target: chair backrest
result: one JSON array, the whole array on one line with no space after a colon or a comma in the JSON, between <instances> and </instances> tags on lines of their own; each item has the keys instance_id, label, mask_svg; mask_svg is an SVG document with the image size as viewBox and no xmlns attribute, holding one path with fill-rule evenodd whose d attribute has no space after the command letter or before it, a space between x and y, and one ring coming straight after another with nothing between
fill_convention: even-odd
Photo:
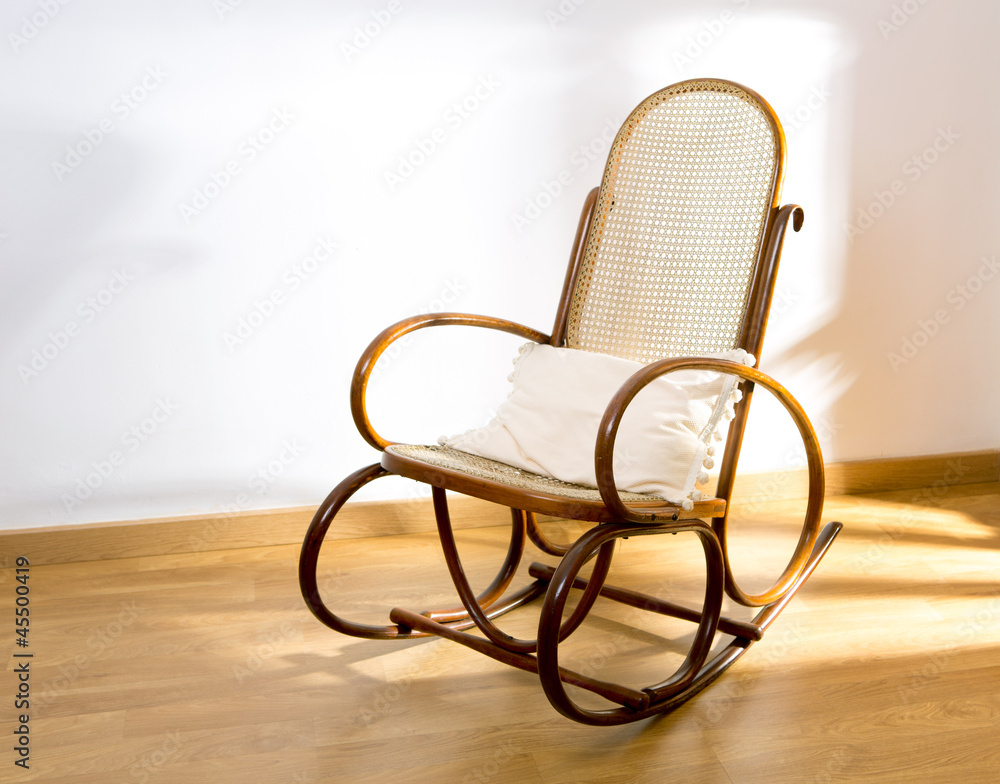
<instances>
[{"instance_id":1,"label":"chair backrest","mask_svg":"<svg viewBox=\"0 0 1000 784\"><path fill-rule=\"evenodd\" d=\"M730 81L702 79L675 84L646 98L625 121L613 143L578 268L568 292L565 345L647 363L669 357L745 348L748 313L758 298L751 291L779 195L784 161L784 137L773 110L759 95Z\"/></svg>"}]
</instances>

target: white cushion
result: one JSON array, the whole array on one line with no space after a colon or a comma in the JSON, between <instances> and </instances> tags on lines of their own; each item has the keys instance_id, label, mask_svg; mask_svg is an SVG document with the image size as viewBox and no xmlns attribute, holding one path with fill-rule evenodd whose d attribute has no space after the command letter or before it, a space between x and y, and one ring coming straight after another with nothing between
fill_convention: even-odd
<instances>
[{"instance_id":1,"label":"white cushion","mask_svg":"<svg viewBox=\"0 0 1000 784\"><path fill-rule=\"evenodd\" d=\"M440 444L567 482L596 488L595 447L600 423L610 399L630 376L643 367L641 363L592 352L533 343L523 345L510 378L514 387L489 424L460 435L440 438ZM740 399L737 377L712 371L682 370L659 377L642 390L627 408L616 438L614 461L615 480L619 490L656 495L690 510L693 501L703 498L694 485L707 480L704 469L712 467L713 441L720 439L719 426L732 418L733 405ZM740 349L704 356L731 360L752 366L755 358Z\"/></svg>"}]
</instances>

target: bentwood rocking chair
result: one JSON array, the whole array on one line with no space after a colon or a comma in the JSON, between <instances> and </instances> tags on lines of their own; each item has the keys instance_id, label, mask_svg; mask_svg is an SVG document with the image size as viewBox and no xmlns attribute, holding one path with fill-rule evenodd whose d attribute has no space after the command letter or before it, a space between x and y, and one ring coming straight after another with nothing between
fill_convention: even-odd
<instances>
[{"instance_id":1,"label":"bentwood rocking chair","mask_svg":"<svg viewBox=\"0 0 1000 784\"><path fill-rule=\"evenodd\" d=\"M352 415L363 438L381 452L381 461L351 474L324 500L307 533L300 556L299 579L305 602L319 620L338 632L365 638L398 639L437 635L539 676L545 694L559 713L585 724L610 725L634 721L673 709L721 674L757 641L816 567L842 526L820 524L824 495L824 466L816 435L802 408L780 384L754 367L760 354L785 231L803 224L800 206L779 206L785 139L773 110L757 93L729 81L703 79L674 84L648 97L630 114L613 142L602 182L586 198L551 336L508 320L456 313L427 314L403 320L378 334L358 362L351 390ZM386 440L371 425L365 407L366 387L377 360L392 342L422 327L460 325L502 330L530 341L518 362L513 381L537 385L533 391L514 390L507 404L554 396L559 415L577 405L569 399L606 386L583 432L577 473L547 470L551 456L529 453L523 462L496 458L549 447L554 435L534 429L554 416L551 409L521 424L520 436L508 420L480 438L458 437L436 445L409 445ZM429 484L445 559L463 608L429 612L392 608L386 627L343 620L326 606L318 588L317 563L323 541L338 511L362 486L390 473ZM746 591L734 575L729 552L729 509L749 406L755 385L771 392L792 418L804 445L809 482L804 522L791 558L770 587L758 593ZM694 624L687 654L675 670L638 689L560 665L560 647L577 631L599 598ZM683 533L695 534L704 555L704 599L694 608L606 582L616 548L624 538ZM450 522L446 490L510 507L513 521L509 551L493 582L477 597L466 578ZM536 639L517 639L498 628L494 619L535 599L542 599ZM626 461L614 449L625 440L632 408L673 412L676 439L657 443L665 428L630 429ZM707 498L692 487L711 464L711 437L727 417L729 424L715 494ZM532 564L530 585L508 592L527 539L547 555L560 557L557 567ZM537 515L589 523L571 544L557 544L547 539ZM749 621L722 616L723 597L757 612ZM597 709L575 696L589 690L608 702ZM497 436L521 442L475 450ZM679 396L679 406L655 402L660 394ZM650 433L655 445L645 453L637 438ZM565 420L557 421L555 434L568 432ZM659 386L672 377L682 380L669 388ZM645 392L652 405L638 405Z\"/></svg>"}]
</instances>

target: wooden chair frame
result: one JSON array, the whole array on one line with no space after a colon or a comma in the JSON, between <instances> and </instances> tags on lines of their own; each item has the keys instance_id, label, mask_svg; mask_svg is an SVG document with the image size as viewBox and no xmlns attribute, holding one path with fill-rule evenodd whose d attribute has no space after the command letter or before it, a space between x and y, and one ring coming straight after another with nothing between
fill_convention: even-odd
<instances>
[{"instance_id":1,"label":"wooden chair frame","mask_svg":"<svg viewBox=\"0 0 1000 784\"><path fill-rule=\"evenodd\" d=\"M367 385L380 355L395 341L416 330L436 326L466 326L493 329L554 346L565 346L572 299L595 216L600 189L594 188L586 198L571 251L570 262L551 335L504 319L457 313L435 313L408 318L387 328L372 341L358 362L350 389L351 411L362 438L382 453L380 462L360 469L343 480L320 506L306 534L300 557L299 580L306 605L323 624L345 634L370 639L407 639L437 634L519 669L536 673L551 704L563 715L585 724L610 725L630 722L668 711L692 696L727 669L758 640L814 570L842 526L837 522L820 528L824 494L824 467L819 441L802 407L782 385L759 370L721 359L675 357L648 363L625 383L607 407L594 450L600 500L574 499L517 487L412 459L392 449L397 443L382 437L370 423L365 403ZM317 567L321 546L338 512L362 486L391 473L430 484L439 534L448 568L463 606L421 613L401 608L392 609L385 627L350 622L332 612L319 594ZM663 503L625 503L616 489L612 460L617 431L629 403L642 388L659 377L684 369L718 370L742 378L743 395L730 426L715 497L695 502L691 510ZM806 453L809 488L801 534L788 564L770 588L749 594L737 582L729 558L728 525L735 474L754 387L761 386L776 397L796 425ZM559 663L559 645L580 626L599 597L698 624L688 656L672 675L643 689L634 689L563 668ZM702 542L707 580L703 605L699 610L606 583L616 539L690 531ZM741 88L760 102L772 124L779 147L770 207L767 213L737 345L759 358L785 234L789 226L799 231L804 213L798 205L777 206L783 165L783 136L773 110L754 92ZM446 498L447 489L510 507L513 525L506 557L491 584L477 597L469 584L456 546ZM495 618L538 598L543 600L536 639L516 639L498 629ZM596 524L568 546L558 545L546 538L537 521L538 514ZM561 558L557 567L533 563L529 571L535 582L507 594L529 541L542 552ZM589 709L570 698L566 684L600 694L614 706L607 709ZM760 609L750 622L722 616L722 602L725 595L740 605ZM717 633L733 636L733 640L709 660ZM574 609L565 617L569 595L581 592ZM580 577L581 568L592 562L590 577Z\"/></svg>"}]
</instances>

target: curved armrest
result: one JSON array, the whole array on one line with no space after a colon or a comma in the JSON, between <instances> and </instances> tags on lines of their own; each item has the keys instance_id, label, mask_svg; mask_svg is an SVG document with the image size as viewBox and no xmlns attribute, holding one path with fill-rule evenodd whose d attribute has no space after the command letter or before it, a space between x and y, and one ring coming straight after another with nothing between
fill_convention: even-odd
<instances>
[{"instance_id":1,"label":"curved armrest","mask_svg":"<svg viewBox=\"0 0 1000 784\"><path fill-rule=\"evenodd\" d=\"M772 378L758 370L730 360L692 357L663 360L647 365L628 379L618 391L607 407L600 426L595 447L595 467L598 486L603 500L608 507L623 519L632 522L650 522L650 514L631 509L622 502L615 485L613 466L614 444L621 421L630 402L645 386L661 376L684 369L711 370L728 373L763 386L776 396L791 416L801 436L806 452L810 486L808 516L817 502L821 505L824 487L824 465L818 439L807 416L801 406L785 388Z\"/></svg>"},{"instance_id":2,"label":"curved armrest","mask_svg":"<svg viewBox=\"0 0 1000 784\"><path fill-rule=\"evenodd\" d=\"M411 317L398 322L383 330L369 345L362 354L355 369L350 392L352 414L357 427L363 438L371 445L380 450L393 443L385 439L374 430L367 415L365 400L368 381L378 359L392 342L418 329L434 326L468 326L494 329L523 337L539 343L549 342L550 337L542 332L514 322L487 316L449 312L445 313L432 313Z\"/></svg>"},{"instance_id":3,"label":"curved armrest","mask_svg":"<svg viewBox=\"0 0 1000 784\"><path fill-rule=\"evenodd\" d=\"M662 360L642 368L625 382L608 405L601 423L595 447L596 475L601 496L607 507L624 520L632 522L652 522L655 512L642 513L628 507L622 502L615 485L613 469L613 450L618 429L627 406L640 390L660 376L683 369L713 370L734 375L768 389L781 403L795 423L805 448L809 481L809 492L803 527L793 555L775 584L768 590L756 595L745 592L735 583L725 541L725 523L717 531L722 542L726 569L726 591L736 601L746 606L763 606L776 600L787 592L801 573L819 534L825 487L824 465L820 446L814 430L802 407L786 389L771 377L756 369L729 360L689 357Z\"/></svg>"}]
</instances>

